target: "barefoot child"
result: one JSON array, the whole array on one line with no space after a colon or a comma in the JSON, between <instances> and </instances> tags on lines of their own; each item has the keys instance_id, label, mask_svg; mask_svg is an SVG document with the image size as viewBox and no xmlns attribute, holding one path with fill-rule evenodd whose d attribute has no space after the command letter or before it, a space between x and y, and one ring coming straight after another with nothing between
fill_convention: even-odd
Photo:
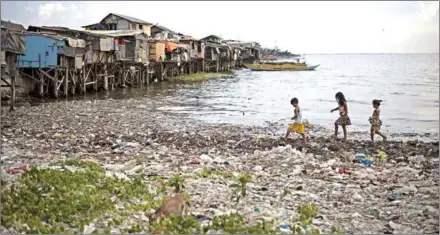
<instances>
[{"instance_id":1,"label":"barefoot child","mask_svg":"<svg viewBox=\"0 0 440 235\"><path fill-rule=\"evenodd\" d=\"M384 143L387 139L386 136L380 132L380 128L382 124L382 122L380 119L380 110L379 108L382 101L383 100L376 100L375 98L372 102L374 109L372 116L372 117L369 118L369 121L371 125L371 129L370 131L371 137L371 141L374 142L374 135L376 134L380 135L383 139Z\"/></svg>"},{"instance_id":2,"label":"barefoot child","mask_svg":"<svg viewBox=\"0 0 440 235\"><path fill-rule=\"evenodd\" d=\"M285 138L288 138L291 132L295 132L302 135L304 140L304 143L307 143L307 139L306 137L304 124L302 121L302 112L298 104L299 102L297 98L293 98L291 101L291 104L294 108L294 117L291 119L294 120L294 123L288 126Z\"/></svg>"},{"instance_id":3,"label":"barefoot child","mask_svg":"<svg viewBox=\"0 0 440 235\"><path fill-rule=\"evenodd\" d=\"M348 108L346 99L342 92L338 92L335 96L338 106L337 108L331 110L331 112L333 112L337 110L339 110L340 117L336 120L334 124L335 126L335 131L334 138L337 139L338 131L338 126L342 126L343 131L344 135L344 141L348 140L347 139L347 131L346 126L351 125L351 121L348 115Z\"/></svg>"}]
</instances>

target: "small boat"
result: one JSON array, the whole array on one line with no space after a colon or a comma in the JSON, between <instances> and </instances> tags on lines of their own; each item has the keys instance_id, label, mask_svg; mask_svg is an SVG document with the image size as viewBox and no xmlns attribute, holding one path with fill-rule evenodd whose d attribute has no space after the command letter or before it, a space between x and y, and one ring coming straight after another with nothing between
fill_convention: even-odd
<instances>
[{"instance_id":1,"label":"small boat","mask_svg":"<svg viewBox=\"0 0 440 235\"><path fill-rule=\"evenodd\" d=\"M314 70L321 65L317 64L319 65L312 65L314 66L307 65L306 61L304 59L301 61L302 58L295 58L296 62L264 62L256 64L257 63L251 64L244 64L245 67L248 68L253 71L309 71Z\"/></svg>"}]
</instances>

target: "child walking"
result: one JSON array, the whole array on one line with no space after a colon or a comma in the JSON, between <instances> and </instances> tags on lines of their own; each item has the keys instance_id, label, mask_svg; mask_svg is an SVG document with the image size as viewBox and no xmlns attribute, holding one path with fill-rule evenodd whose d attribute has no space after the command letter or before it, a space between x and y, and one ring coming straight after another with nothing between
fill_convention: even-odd
<instances>
[{"instance_id":1,"label":"child walking","mask_svg":"<svg viewBox=\"0 0 440 235\"><path fill-rule=\"evenodd\" d=\"M372 115L373 116L369 118L370 125L371 123L371 128L370 132L371 136L371 141L374 142L374 135L376 134L380 135L383 139L384 142L386 142L387 138L385 135L380 132L380 127L381 129L382 122L380 119L380 108L379 108L382 101L382 100L373 99L372 103L374 110Z\"/></svg>"},{"instance_id":2,"label":"child walking","mask_svg":"<svg viewBox=\"0 0 440 235\"><path fill-rule=\"evenodd\" d=\"M288 126L287 131L285 137L286 139L291 134L289 133L295 132L302 135L303 139L304 139L304 143L307 143L307 139L305 131L305 127L303 122L302 119L302 112L299 106L299 102L297 98L293 98L290 103L294 108L294 117L292 117L292 120L294 120L294 123Z\"/></svg>"},{"instance_id":3,"label":"child walking","mask_svg":"<svg viewBox=\"0 0 440 235\"><path fill-rule=\"evenodd\" d=\"M347 131L346 127L350 125L351 125L351 121L348 115L348 108L346 99L342 92L337 92L335 96L338 106L337 108L331 110L331 112L333 112L337 110L339 110L340 117L335 121L334 126L335 124L335 129L334 138L337 139L338 131L338 127L341 126L343 130L344 136L344 141L348 140L347 139Z\"/></svg>"}]
</instances>

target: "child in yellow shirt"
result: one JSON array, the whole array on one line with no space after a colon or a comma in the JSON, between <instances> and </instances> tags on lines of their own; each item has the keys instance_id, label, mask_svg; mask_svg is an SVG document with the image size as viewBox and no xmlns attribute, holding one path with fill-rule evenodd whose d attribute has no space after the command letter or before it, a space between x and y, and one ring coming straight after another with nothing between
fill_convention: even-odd
<instances>
[{"instance_id":1,"label":"child in yellow shirt","mask_svg":"<svg viewBox=\"0 0 440 235\"><path fill-rule=\"evenodd\" d=\"M301 135L302 135L303 139L304 139L304 143L307 143L307 137L305 131L305 126L302 120L302 112L299 106L299 102L297 98L293 98L292 100L291 98L291 104L294 108L294 117L291 119L294 120L294 123L288 126L287 131L285 137L286 139L291 134L289 133L295 132Z\"/></svg>"}]
</instances>

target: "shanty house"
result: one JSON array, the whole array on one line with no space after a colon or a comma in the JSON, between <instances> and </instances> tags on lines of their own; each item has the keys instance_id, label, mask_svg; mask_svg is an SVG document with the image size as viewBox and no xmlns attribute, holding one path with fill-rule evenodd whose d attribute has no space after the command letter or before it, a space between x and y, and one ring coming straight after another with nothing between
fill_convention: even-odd
<instances>
[{"instance_id":1,"label":"shanty house","mask_svg":"<svg viewBox=\"0 0 440 235\"><path fill-rule=\"evenodd\" d=\"M159 25L156 24L151 27L151 37L156 40L170 41L177 42L179 41L180 37L177 33L163 26Z\"/></svg>"},{"instance_id":2,"label":"shanty house","mask_svg":"<svg viewBox=\"0 0 440 235\"><path fill-rule=\"evenodd\" d=\"M1 82L5 84L4 86L2 83L1 87L10 87L12 99L10 105L12 111L15 105L16 79L18 76L17 59L18 61L19 56L24 54L26 47L24 35L18 30L14 30L10 31L2 21L1 32L1 51L0 55L1 71Z\"/></svg>"},{"instance_id":3,"label":"shanty house","mask_svg":"<svg viewBox=\"0 0 440 235\"><path fill-rule=\"evenodd\" d=\"M110 13L105 17L101 20L101 22L81 27L87 30L142 30L146 34L150 36L151 34L151 28L152 24L143 20L132 17L114 13Z\"/></svg>"},{"instance_id":4,"label":"shanty house","mask_svg":"<svg viewBox=\"0 0 440 235\"><path fill-rule=\"evenodd\" d=\"M212 35L208 36L199 40L209 42L213 43L217 43L220 44L224 42L224 40L220 37L215 35Z\"/></svg>"},{"instance_id":5,"label":"shanty house","mask_svg":"<svg viewBox=\"0 0 440 235\"><path fill-rule=\"evenodd\" d=\"M2 81L5 76L8 77L13 77L17 76L17 61L21 55L24 55L26 50L26 40L23 34L17 31L11 31L2 25L1 30L1 51L0 55L1 71Z\"/></svg>"},{"instance_id":6,"label":"shanty house","mask_svg":"<svg viewBox=\"0 0 440 235\"><path fill-rule=\"evenodd\" d=\"M116 55L116 60L121 60L137 62L142 63L148 63L149 48L148 45L148 36L141 30L111 30L107 31L88 31L89 33L103 36L108 37L104 40L110 40L111 46L110 50L114 50ZM100 42L100 49L102 52L102 42Z\"/></svg>"},{"instance_id":7,"label":"shanty house","mask_svg":"<svg viewBox=\"0 0 440 235\"><path fill-rule=\"evenodd\" d=\"M6 29L11 32L23 32L27 30L20 24L14 23L10 21L7 21L1 20L1 25L2 29Z\"/></svg>"},{"instance_id":8,"label":"shanty house","mask_svg":"<svg viewBox=\"0 0 440 235\"><path fill-rule=\"evenodd\" d=\"M231 48L225 43L223 39L219 37L214 35L211 35L199 40L204 43L205 47L205 59L214 60L226 59L230 59L231 57Z\"/></svg>"},{"instance_id":9,"label":"shanty house","mask_svg":"<svg viewBox=\"0 0 440 235\"><path fill-rule=\"evenodd\" d=\"M189 56L191 58L204 58L205 48L205 47L204 43L190 36L179 34L180 38L181 37L179 41L181 44L185 44L189 46L188 50Z\"/></svg>"},{"instance_id":10,"label":"shanty house","mask_svg":"<svg viewBox=\"0 0 440 235\"><path fill-rule=\"evenodd\" d=\"M255 61L260 59L261 55L261 47L259 43L255 42L244 42L240 44L245 48L242 53L243 61L246 62L252 63Z\"/></svg>"},{"instance_id":11,"label":"shanty house","mask_svg":"<svg viewBox=\"0 0 440 235\"><path fill-rule=\"evenodd\" d=\"M59 64L59 56L64 54L63 46L65 48L66 44L63 37L52 35L46 35L34 33L28 33L25 35L26 43L26 48L25 55L21 56L19 60L19 68L56 68Z\"/></svg>"}]
</instances>

